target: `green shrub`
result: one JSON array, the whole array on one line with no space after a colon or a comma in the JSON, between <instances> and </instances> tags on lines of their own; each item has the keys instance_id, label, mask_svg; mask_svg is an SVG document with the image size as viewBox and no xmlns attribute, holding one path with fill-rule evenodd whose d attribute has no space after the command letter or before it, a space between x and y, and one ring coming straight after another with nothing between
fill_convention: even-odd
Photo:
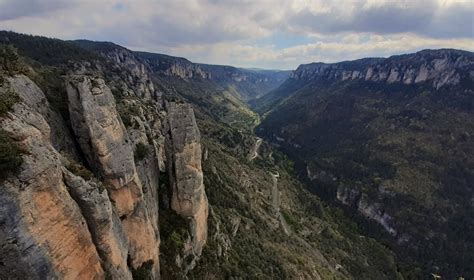
<instances>
[{"instance_id":1,"label":"green shrub","mask_svg":"<svg viewBox=\"0 0 474 280\"><path fill-rule=\"evenodd\" d=\"M9 89L8 89L4 92L0 92L0 117L4 116L5 114L11 110L14 104L20 101L20 97L14 92Z\"/></svg>"},{"instance_id":2,"label":"green shrub","mask_svg":"<svg viewBox=\"0 0 474 280\"><path fill-rule=\"evenodd\" d=\"M289 226L293 228L293 230L297 231L301 229L301 226L297 220L291 215L287 212L285 211L281 211L281 213L284 219L288 224Z\"/></svg>"},{"instance_id":3,"label":"green shrub","mask_svg":"<svg viewBox=\"0 0 474 280\"><path fill-rule=\"evenodd\" d=\"M148 153L148 147L144 144L140 142L137 145L136 143L135 151L134 155L136 160L140 161L144 159Z\"/></svg>"},{"instance_id":4,"label":"green shrub","mask_svg":"<svg viewBox=\"0 0 474 280\"><path fill-rule=\"evenodd\" d=\"M184 244L184 242L182 236L177 232L175 231L174 230L170 236L170 240L172 241L174 247L177 248L181 248Z\"/></svg>"},{"instance_id":5,"label":"green shrub","mask_svg":"<svg viewBox=\"0 0 474 280\"><path fill-rule=\"evenodd\" d=\"M10 172L15 172L22 163L21 150L18 146L10 137L6 131L0 129L0 178L5 178Z\"/></svg>"},{"instance_id":6,"label":"green shrub","mask_svg":"<svg viewBox=\"0 0 474 280\"><path fill-rule=\"evenodd\" d=\"M139 107L133 104L125 104L122 102L117 104L117 109L119 114L125 127L132 127L133 123L132 116L139 116L140 112Z\"/></svg>"},{"instance_id":7,"label":"green shrub","mask_svg":"<svg viewBox=\"0 0 474 280\"><path fill-rule=\"evenodd\" d=\"M11 45L0 45L0 72L4 72L9 75L18 74L16 73L22 72L23 68L21 61L16 48Z\"/></svg>"}]
</instances>

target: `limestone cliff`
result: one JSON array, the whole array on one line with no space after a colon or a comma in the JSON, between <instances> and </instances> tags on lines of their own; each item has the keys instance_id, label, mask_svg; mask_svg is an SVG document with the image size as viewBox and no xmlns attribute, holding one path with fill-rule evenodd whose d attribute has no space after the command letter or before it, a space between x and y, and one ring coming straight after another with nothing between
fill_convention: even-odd
<instances>
[{"instance_id":1,"label":"limestone cliff","mask_svg":"<svg viewBox=\"0 0 474 280\"><path fill-rule=\"evenodd\" d=\"M135 167L133 151L128 135L115 107L115 103L112 93L103 80L82 75L77 75L70 78L67 85L70 115L73 129L79 144L87 160L98 178L102 178L121 221L129 243L129 250L128 254L134 268L138 268L146 262L152 261L154 274L159 275L159 242L158 235L150 220L158 217L150 217L144 202L142 187Z\"/></svg>"},{"instance_id":2,"label":"limestone cliff","mask_svg":"<svg viewBox=\"0 0 474 280\"><path fill-rule=\"evenodd\" d=\"M338 201L345 205L353 207L361 214L365 217L374 221L382 226L386 232L395 237L399 234L395 228L393 224L393 219L390 214L386 212L383 208L383 204L375 202L370 200L367 195L362 193L358 190L347 187L341 186L337 188L337 193L336 197Z\"/></svg>"},{"instance_id":3,"label":"limestone cliff","mask_svg":"<svg viewBox=\"0 0 474 280\"><path fill-rule=\"evenodd\" d=\"M201 160L202 153L200 141L200 133L196 123L192 107L188 104L171 102L166 105L168 116L168 133L167 138L168 148L167 155L169 164L169 168L171 191L171 208L177 213L188 220L191 239L185 246L184 252L184 256L192 256L197 257L201 255L203 247L207 240L207 232L208 202L204 187Z\"/></svg>"},{"instance_id":4,"label":"limestone cliff","mask_svg":"<svg viewBox=\"0 0 474 280\"><path fill-rule=\"evenodd\" d=\"M398 56L394 56L386 59L380 58L371 58L332 64L320 63L313 63L299 66L297 70L290 77L299 80L332 80L336 81L359 80L388 83L419 84L426 83L437 89L446 86L452 86L460 84L468 71L464 71L473 65L473 61L472 54L468 52L449 50L442 50L434 51L426 50L414 54Z\"/></svg>"},{"instance_id":5,"label":"limestone cliff","mask_svg":"<svg viewBox=\"0 0 474 280\"><path fill-rule=\"evenodd\" d=\"M134 94L120 101L126 105L139 108L139 113L131 118L132 126L126 128L118 111L115 98L105 80L84 71L77 71L67 77L65 87L67 94L68 115L73 134L68 132L67 124L57 112L53 110L43 92L32 80L22 75L7 77L0 88L2 92L8 91L19 96L20 100L7 115L0 117L0 126L21 148L23 161L18 172L2 179L0 191L1 210L0 217L0 241L1 255L0 279L16 278L43 279L55 278L66 279L132 279L132 275L146 275L151 279L160 279L160 243L158 197L160 181L160 172L166 172L166 163L173 174L172 209L189 221L189 238L182 249L182 257L193 256L193 261L182 269L192 269L206 242L208 206L203 184L203 175L201 167L201 146L192 106L171 104L168 108L168 116L155 101L144 104L141 100L149 98L148 94ZM139 144L147 147L144 155L137 159L136 148ZM165 143L164 127L173 127L169 133L170 141ZM133 92L140 89L125 85L124 92ZM170 152L170 158L165 159L165 144ZM88 174L87 168L93 172Z\"/></svg>"},{"instance_id":6,"label":"limestone cliff","mask_svg":"<svg viewBox=\"0 0 474 280\"><path fill-rule=\"evenodd\" d=\"M4 118L0 120L1 127L11 135L12 139L18 143L24 151L23 162L17 176L11 176L1 183L0 194L1 205L0 218L0 237L2 265L0 272L0 278L5 279L49 279L53 278L70 279L100 279L104 277L104 272L98 252L94 244L85 219L80 208L69 194L66 186L60 154L51 146L50 128L43 116L38 112L33 101L36 97L45 101L44 94L35 87L29 89L18 94L23 97L23 102L16 104L11 112ZM14 78L15 83L30 82L25 76Z\"/></svg>"}]
</instances>

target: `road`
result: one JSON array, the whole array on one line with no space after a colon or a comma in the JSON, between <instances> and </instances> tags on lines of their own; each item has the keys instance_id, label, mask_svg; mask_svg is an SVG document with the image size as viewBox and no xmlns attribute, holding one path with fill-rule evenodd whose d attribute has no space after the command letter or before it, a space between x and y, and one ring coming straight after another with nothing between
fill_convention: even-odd
<instances>
[{"instance_id":1,"label":"road","mask_svg":"<svg viewBox=\"0 0 474 280\"><path fill-rule=\"evenodd\" d=\"M272 204L275 212L285 233L285 234L290 235L292 234L291 228L289 226L283 216L280 210L280 194L278 188L278 181L279 175L278 173L274 174L270 172L269 172L272 177L273 181L272 192Z\"/></svg>"},{"instance_id":2,"label":"road","mask_svg":"<svg viewBox=\"0 0 474 280\"><path fill-rule=\"evenodd\" d=\"M263 140L261 138L257 137L255 144L252 147L249 154L248 158L250 161L254 159L258 156L258 151L261 145Z\"/></svg>"}]
</instances>

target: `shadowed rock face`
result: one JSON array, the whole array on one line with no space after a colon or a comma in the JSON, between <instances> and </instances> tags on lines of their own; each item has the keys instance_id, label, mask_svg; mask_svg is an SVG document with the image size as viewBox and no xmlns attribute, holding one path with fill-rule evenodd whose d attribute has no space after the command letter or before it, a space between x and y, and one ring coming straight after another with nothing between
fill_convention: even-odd
<instances>
[{"instance_id":1,"label":"shadowed rock face","mask_svg":"<svg viewBox=\"0 0 474 280\"><path fill-rule=\"evenodd\" d=\"M194 254L199 256L207 239L207 228L208 206L207 197L204 190L201 160L202 151L200 141L200 133L196 123L192 107L188 104L179 104L172 102L167 104L168 119L169 125L169 165L170 169L172 189L171 202L171 208L183 217L190 219L190 226L192 238L192 250Z\"/></svg>"},{"instance_id":2,"label":"shadowed rock face","mask_svg":"<svg viewBox=\"0 0 474 280\"><path fill-rule=\"evenodd\" d=\"M383 204L374 202L370 200L366 194L361 194L359 190L348 188L350 187L339 186L337 189L337 193L336 197L342 204L356 208L358 212L367 218L373 220L377 223L381 225L389 234L395 237L398 235L397 231L392 224L393 224L393 219L383 208Z\"/></svg>"}]
</instances>

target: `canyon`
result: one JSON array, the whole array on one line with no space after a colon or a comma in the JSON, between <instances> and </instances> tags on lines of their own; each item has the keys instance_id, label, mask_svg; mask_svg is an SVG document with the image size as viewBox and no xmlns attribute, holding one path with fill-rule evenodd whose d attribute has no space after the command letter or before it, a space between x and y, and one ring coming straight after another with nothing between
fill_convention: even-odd
<instances>
[{"instance_id":1,"label":"canyon","mask_svg":"<svg viewBox=\"0 0 474 280\"><path fill-rule=\"evenodd\" d=\"M0 175L0 279L425 279L435 272L447 277L471 277L472 245L472 156L474 55L460 50L429 50L387 58L372 58L331 64L315 63L302 65L294 71L260 70L194 63L186 59L167 55L133 51L113 43L82 40L68 41L1 31L0 98L0 164L3 168Z\"/></svg>"}]
</instances>

